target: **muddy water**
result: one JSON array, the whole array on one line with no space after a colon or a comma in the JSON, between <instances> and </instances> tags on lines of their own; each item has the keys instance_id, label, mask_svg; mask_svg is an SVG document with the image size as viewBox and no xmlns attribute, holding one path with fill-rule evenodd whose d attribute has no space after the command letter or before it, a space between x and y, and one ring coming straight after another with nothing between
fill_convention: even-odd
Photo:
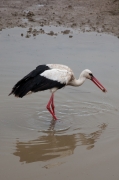
<instances>
[{"instance_id":1,"label":"muddy water","mask_svg":"<svg viewBox=\"0 0 119 180\"><path fill-rule=\"evenodd\" d=\"M16 180L27 179L31 180L44 179L77 179L75 180L84 179L106 179L118 179L119 155L118 157L119 143L119 100L118 96L119 86L119 60L119 40L115 37L109 35L92 33L79 33L74 30L72 39L67 35L58 34L58 36L49 36L45 34L41 34L35 37L26 38L21 36L21 33L26 33L26 29L13 28L15 29L7 29L0 32L0 179L3 180L11 179ZM59 63L69 65L73 70L77 78L82 70L86 68L90 69L93 73L107 89L108 93L102 93L92 82L87 80L82 86L77 88L69 87L58 91L55 95L55 99L56 113L59 120L53 121L50 115L45 108L50 96L50 92L48 91L38 93L27 96L22 99L15 98L11 95L9 98L8 94L15 83L38 65L45 63ZM45 27L47 31L53 30L60 33L63 28Z\"/></svg>"}]
</instances>

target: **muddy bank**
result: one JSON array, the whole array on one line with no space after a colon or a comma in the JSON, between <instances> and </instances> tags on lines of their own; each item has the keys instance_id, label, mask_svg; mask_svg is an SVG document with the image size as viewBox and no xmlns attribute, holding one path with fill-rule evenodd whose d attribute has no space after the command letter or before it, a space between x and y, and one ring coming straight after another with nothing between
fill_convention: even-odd
<instances>
[{"instance_id":1,"label":"muddy bank","mask_svg":"<svg viewBox=\"0 0 119 180\"><path fill-rule=\"evenodd\" d=\"M31 0L33 1L28 0L20 1L13 0L11 1L7 0L5 1L0 1L0 29L16 27L32 27L39 26L43 27L45 25L66 26L65 27L79 28L82 32L89 31L104 32L108 33L112 33L118 37L119 37L119 1L117 0L116 1L110 0L99 0L101 1L95 0L85 0L81 1L77 0L61 0L63 1L54 0L50 1L46 0Z\"/></svg>"}]
</instances>

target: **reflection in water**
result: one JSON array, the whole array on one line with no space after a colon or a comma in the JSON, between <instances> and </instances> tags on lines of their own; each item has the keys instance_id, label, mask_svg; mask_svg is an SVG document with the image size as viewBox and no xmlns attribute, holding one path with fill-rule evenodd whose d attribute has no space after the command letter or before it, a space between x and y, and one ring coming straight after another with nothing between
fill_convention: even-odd
<instances>
[{"instance_id":1,"label":"reflection in water","mask_svg":"<svg viewBox=\"0 0 119 180\"><path fill-rule=\"evenodd\" d=\"M65 135L57 134L59 135L54 134L57 132L51 130L46 133L46 135L44 135L35 140L33 140L26 142L21 142L17 141L16 144L16 152L12 153L16 156L19 156L20 158L20 162L24 162L29 163L39 161L44 161L59 157L69 156L69 155L73 154L75 148L79 145L87 145L87 149L89 149L93 148L95 143L99 137L103 132L106 129L107 125L105 124L103 124L97 127L100 129L95 132L89 134L81 133L74 134L70 135ZM55 123L51 124L51 125L49 129L51 129L53 130L53 128L55 125Z\"/></svg>"},{"instance_id":2,"label":"reflection in water","mask_svg":"<svg viewBox=\"0 0 119 180\"><path fill-rule=\"evenodd\" d=\"M100 136L106 128L107 126L108 125L104 123L102 124L99 126L98 125L99 128L100 129L92 133L85 135L87 134L81 133L77 134L79 139L80 144L83 145L88 145L87 148L88 150L93 148L95 143L97 140L97 138L98 140Z\"/></svg>"}]
</instances>

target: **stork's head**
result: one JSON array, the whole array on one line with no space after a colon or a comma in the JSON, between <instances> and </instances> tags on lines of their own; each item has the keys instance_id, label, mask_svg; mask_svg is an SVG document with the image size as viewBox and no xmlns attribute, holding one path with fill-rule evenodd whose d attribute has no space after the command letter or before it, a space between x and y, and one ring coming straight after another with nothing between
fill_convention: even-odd
<instances>
[{"instance_id":1,"label":"stork's head","mask_svg":"<svg viewBox=\"0 0 119 180\"><path fill-rule=\"evenodd\" d=\"M89 69L85 69L82 73L82 74L85 78L89 79L99 87L103 92L107 92L107 91L99 81L95 78L93 74Z\"/></svg>"}]
</instances>

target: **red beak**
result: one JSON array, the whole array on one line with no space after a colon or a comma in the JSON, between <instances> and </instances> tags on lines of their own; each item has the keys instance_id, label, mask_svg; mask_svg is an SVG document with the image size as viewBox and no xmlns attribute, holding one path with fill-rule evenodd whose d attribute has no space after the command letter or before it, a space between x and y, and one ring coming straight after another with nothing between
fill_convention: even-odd
<instances>
[{"instance_id":1,"label":"red beak","mask_svg":"<svg viewBox=\"0 0 119 180\"><path fill-rule=\"evenodd\" d=\"M97 79L93 76L91 79L103 92L107 92L107 91Z\"/></svg>"}]
</instances>

